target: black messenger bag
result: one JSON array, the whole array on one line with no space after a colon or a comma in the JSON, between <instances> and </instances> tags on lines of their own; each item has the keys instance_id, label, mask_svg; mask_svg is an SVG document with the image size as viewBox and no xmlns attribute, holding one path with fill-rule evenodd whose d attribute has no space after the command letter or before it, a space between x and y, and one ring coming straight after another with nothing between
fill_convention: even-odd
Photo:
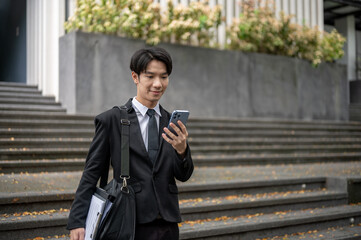
<instances>
[{"instance_id":1,"label":"black messenger bag","mask_svg":"<svg viewBox=\"0 0 361 240\"><path fill-rule=\"evenodd\" d=\"M121 130L121 175L122 183L119 183L116 179L112 179L103 189L97 189L97 192L100 191L104 192L108 200L110 205L106 205L103 213L102 220L100 221L96 231L94 240L133 240L135 236L136 212L135 193L131 186L127 184L127 179L130 179L129 172L129 129L130 121L128 120L127 109L124 105L121 107L116 107L120 110L121 120L120 124L122 125ZM105 171L101 178L100 185L101 187L106 184L108 177L108 171Z\"/></svg>"}]
</instances>

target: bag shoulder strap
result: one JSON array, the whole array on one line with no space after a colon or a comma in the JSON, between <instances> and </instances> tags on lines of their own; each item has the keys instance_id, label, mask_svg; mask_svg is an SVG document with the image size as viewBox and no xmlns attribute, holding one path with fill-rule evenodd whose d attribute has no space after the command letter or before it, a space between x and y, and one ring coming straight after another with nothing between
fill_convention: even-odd
<instances>
[{"instance_id":1,"label":"bag shoulder strap","mask_svg":"<svg viewBox=\"0 0 361 240\"><path fill-rule=\"evenodd\" d=\"M125 106L116 106L112 108L118 108L120 112L121 136L121 174L120 178L124 179L129 179L130 175L129 174L129 138L130 132L129 130L130 122L128 119L127 107ZM107 185L109 169L110 167L110 162L109 160L106 164L105 170L101 176L100 181L100 187L102 188Z\"/></svg>"}]
</instances>

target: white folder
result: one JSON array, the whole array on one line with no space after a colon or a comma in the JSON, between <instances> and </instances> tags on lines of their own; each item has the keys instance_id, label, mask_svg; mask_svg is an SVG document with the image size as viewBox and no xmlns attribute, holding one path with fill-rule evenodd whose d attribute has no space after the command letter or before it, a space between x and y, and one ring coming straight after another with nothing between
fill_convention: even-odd
<instances>
[{"instance_id":1,"label":"white folder","mask_svg":"<svg viewBox=\"0 0 361 240\"><path fill-rule=\"evenodd\" d=\"M85 234L85 240L93 240L95 237L98 226L102 217L105 204L107 200L95 193L92 197L87 217L86 221Z\"/></svg>"}]
</instances>

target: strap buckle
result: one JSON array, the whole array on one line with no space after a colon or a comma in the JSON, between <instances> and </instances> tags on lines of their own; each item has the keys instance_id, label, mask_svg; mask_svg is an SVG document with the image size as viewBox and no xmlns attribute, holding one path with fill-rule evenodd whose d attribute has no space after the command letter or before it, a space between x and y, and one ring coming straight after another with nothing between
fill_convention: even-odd
<instances>
[{"instance_id":1,"label":"strap buckle","mask_svg":"<svg viewBox=\"0 0 361 240\"><path fill-rule=\"evenodd\" d=\"M128 189L127 179L131 178L128 176L120 176L123 181L121 189L121 191L126 191L124 192L129 193L129 187Z\"/></svg>"},{"instance_id":2,"label":"strap buckle","mask_svg":"<svg viewBox=\"0 0 361 240\"><path fill-rule=\"evenodd\" d=\"M130 125L130 121L127 119L121 119L121 124L124 125L128 125L129 126Z\"/></svg>"}]
</instances>

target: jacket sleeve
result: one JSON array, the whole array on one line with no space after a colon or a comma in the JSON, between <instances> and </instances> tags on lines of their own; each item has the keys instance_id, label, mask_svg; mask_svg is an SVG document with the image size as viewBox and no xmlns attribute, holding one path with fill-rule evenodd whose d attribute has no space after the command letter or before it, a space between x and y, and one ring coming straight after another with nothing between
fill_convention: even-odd
<instances>
[{"instance_id":1,"label":"jacket sleeve","mask_svg":"<svg viewBox=\"0 0 361 240\"><path fill-rule=\"evenodd\" d=\"M179 155L176 152L177 158L175 159L174 170L174 174L176 179L183 182L187 181L191 176L193 172L194 168L193 161L192 161L190 148L187 142L187 147L185 157L183 158Z\"/></svg>"},{"instance_id":2,"label":"jacket sleeve","mask_svg":"<svg viewBox=\"0 0 361 240\"><path fill-rule=\"evenodd\" d=\"M69 230L77 228L84 228L89 207L91 199L96 187L96 185L103 171L106 171L105 166L108 166L105 161L110 161L109 140L109 136L106 124L98 115L95 119L95 135L92 142L87 156L84 170L78 187L75 196L75 198L70 211L67 228Z\"/></svg>"}]
</instances>

